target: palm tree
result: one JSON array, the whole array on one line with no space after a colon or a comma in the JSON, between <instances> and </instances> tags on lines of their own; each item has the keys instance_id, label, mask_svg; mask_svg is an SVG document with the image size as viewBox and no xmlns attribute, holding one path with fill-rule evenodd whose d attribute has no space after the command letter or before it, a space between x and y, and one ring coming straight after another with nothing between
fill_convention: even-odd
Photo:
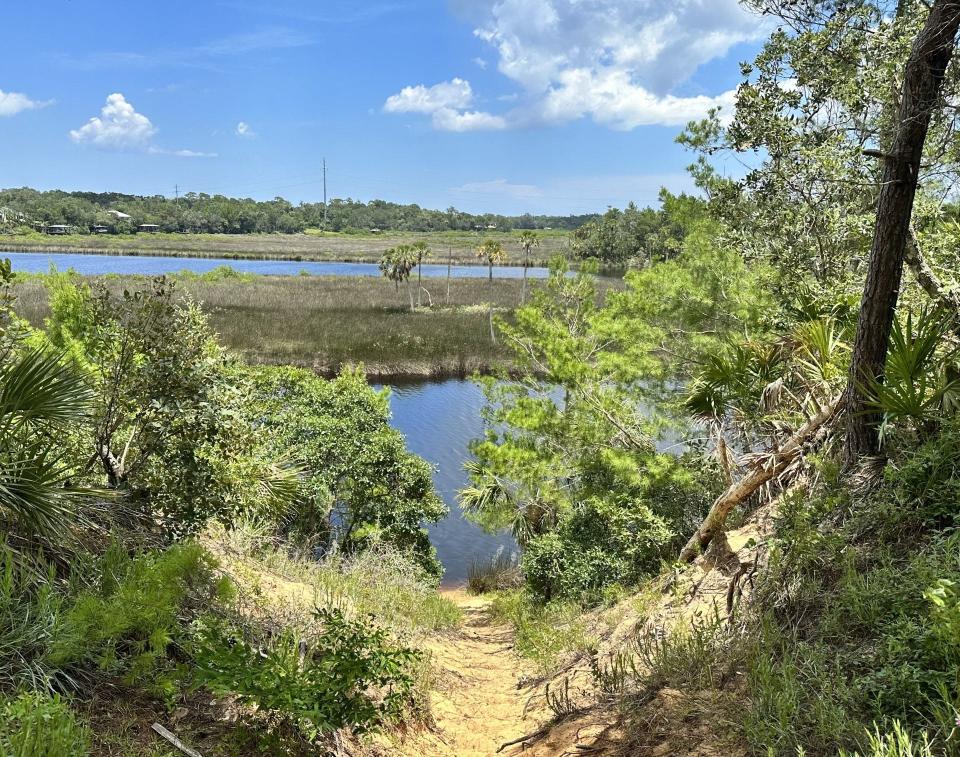
<instances>
[{"instance_id":1,"label":"palm tree","mask_svg":"<svg viewBox=\"0 0 960 757\"><path fill-rule=\"evenodd\" d=\"M423 290L422 283L422 263L424 258L428 258L431 254L431 250L425 241L418 241L411 246L415 250L417 255L418 284L417 307L421 307L421 294Z\"/></svg>"},{"instance_id":2,"label":"palm tree","mask_svg":"<svg viewBox=\"0 0 960 757\"><path fill-rule=\"evenodd\" d=\"M529 257L532 249L539 248L541 243L537 234L533 231L525 230L520 233L519 243L524 255L523 274L523 278L521 300L521 305L525 303L525 299L527 284L527 270L529 266Z\"/></svg>"},{"instance_id":3,"label":"palm tree","mask_svg":"<svg viewBox=\"0 0 960 757\"><path fill-rule=\"evenodd\" d=\"M410 304L411 313L415 310L414 301L409 279L413 268L417 266L420 256L413 246L403 244L389 249L383 253L379 265L381 271L385 277L394 282L398 291L400 281L406 281Z\"/></svg>"},{"instance_id":4,"label":"palm tree","mask_svg":"<svg viewBox=\"0 0 960 757\"><path fill-rule=\"evenodd\" d=\"M489 317L491 341L496 343L493 321L493 266L506 260L507 255L502 243L496 240L487 239L475 249L476 255L487 262L489 272L488 287L490 296L489 309Z\"/></svg>"}]
</instances>

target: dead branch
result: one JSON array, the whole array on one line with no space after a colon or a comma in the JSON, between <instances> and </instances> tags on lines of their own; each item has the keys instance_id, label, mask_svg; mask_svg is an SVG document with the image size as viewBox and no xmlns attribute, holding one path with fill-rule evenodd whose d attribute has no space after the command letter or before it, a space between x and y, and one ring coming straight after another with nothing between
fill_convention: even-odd
<instances>
[{"instance_id":1,"label":"dead branch","mask_svg":"<svg viewBox=\"0 0 960 757\"><path fill-rule=\"evenodd\" d=\"M837 397L810 419L777 450L765 458L765 462L761 464L754 463L751 471L739 481L728 487L715 501L703 522L681 551L679 558L681 562L692 562L722 529L728 513L737 505L745 500L764 484L784 472L797 457L805 444L815 435L819 428L833 418L840 408L842 397Z\"/></svg>"}]
</instances>

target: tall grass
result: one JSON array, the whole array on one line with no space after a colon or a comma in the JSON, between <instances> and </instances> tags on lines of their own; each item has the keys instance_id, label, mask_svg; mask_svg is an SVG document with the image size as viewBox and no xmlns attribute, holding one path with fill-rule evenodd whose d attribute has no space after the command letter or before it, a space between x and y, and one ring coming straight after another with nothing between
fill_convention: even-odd
<instances>
[{"instance_id":1,"label":"tall grass","mask_svg":"<svg viewBox=\"0 0 960 757\"><path fill-rule=\"evenodd\" d=\"M459 607L436 591L435 584L411 561L388 547L376 547L350 557L334 555L318 560L314 556L297 554L290 547L275 540L269 527L250 521L241 521L229 530L217 526L211 530L207 542L227 570L235 576L241 588L255 595L254 602L271 612L282 614L298 606L305 612L312 614L314 607L340 610L349 616L374 616L378 622L400 636L408 637L455 626L461 618Z\"/></svg>"}]
</instances>

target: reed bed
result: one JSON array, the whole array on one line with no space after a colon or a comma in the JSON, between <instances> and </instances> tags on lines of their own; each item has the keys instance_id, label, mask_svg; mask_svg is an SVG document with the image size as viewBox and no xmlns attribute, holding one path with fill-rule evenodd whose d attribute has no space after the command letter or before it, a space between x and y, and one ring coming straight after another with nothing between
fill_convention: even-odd
<instances>
[{"instance_id":1,"label":"reed bed","mask_svg":"<svg viewBox=\"0 0 960 757\"><path fill-rule=\"evenodd\" d=\"M425 279L420 306L411 313L407 288L376 277L310 276L261 276L222 269L203 275L184 273L173 276L182 295L198 302L208 314L224 345L252 363L287 364L310 368L325 375L336 373L342 366L362 364L372 378L466 376L476 372L487 373L497 366L509 367L510 352L501 341L492 344L489 331L489 301L499 317L510 319L520 300L522 283L515 279L494 279L492 289L486 279L458 278L447 279ZM16 285L17 311L32 324L41 325L50 312L42 276L31 276ZM133 276L95 277L117 292L145 284L149 277ZM620 285L615 279L601 279L601 291ZM544 282L529 280L527 295Z\"/></svg>"}]
</instances>

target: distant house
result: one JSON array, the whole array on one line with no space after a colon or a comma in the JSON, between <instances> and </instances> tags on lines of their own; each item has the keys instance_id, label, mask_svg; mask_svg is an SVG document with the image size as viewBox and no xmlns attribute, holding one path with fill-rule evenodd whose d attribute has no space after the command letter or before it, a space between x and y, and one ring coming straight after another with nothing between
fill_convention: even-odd
<instances>
[{"instance_id":1,"label":"distant house","mask_svg":"<svg viewBox=\"0 0 960 757\"><path fill-rule=\"evenodd\" d=\"M149 233L155 233L160 231L160 226L153 224L142 224L138 226L138 232Z\"/></svg>"},{"instance_id":2,"label":"distant house","mask_svg":"<svg viewBox=\"0 0 960 757\"><path fill-rule=\"evenodd\" d=\"M497 229L497 225L495 224L488 224L485 228L489 230L493 230Z\"/></svg>"},{"instance_id":3,"label":"distant house","mask_svg":"<svg viewBox=\"0 0 960 757\"><path fill-rule=\"evenodd\" d=\"M57 224L52 225L48 225L43 229L45 234L56 235L65 235L71 233L73 227L69 225Z\"/></svg>"},{"instance_id":4,"label":"distant house","mask_svg":"<svg viewBox=\"0 0 960 757\"><path fill-rule=\"evenodd\" d=\"M119 220L128 220L133 217L128 214L124 213L118 210L108 210L107 213L113 216Z\"/></svg>"},{"instance_id":5,"label":"distant house","mask_svg":"<svg viewBox=\"0 0 960 757\"><path fill-rule=\"evenodd\" d=\"M382 231L378 228L371 228L370 227L369 232L373 234L378 234Z\"/></svg>"},{"instance_id":6,"label":"distant house","mask_svg":"<svg viewBox=\"0 0 960 757\"><path fill-rule=\"evenodd\" d=\"M110 229L104 225L93 225L91 228L91 232L95 234L104 234L109 233Z\"/></svg>"}]
</instances>

